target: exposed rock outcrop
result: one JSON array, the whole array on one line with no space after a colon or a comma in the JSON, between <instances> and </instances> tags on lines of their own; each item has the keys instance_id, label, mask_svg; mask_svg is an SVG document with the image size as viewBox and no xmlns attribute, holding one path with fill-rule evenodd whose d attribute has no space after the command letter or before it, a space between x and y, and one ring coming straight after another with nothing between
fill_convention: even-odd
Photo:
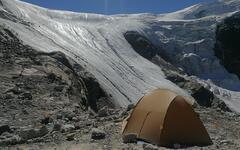
<instances>
[{"instance_id":1,"label":"exposed rock outcrop","mask_svg":"<svg viewBox=\"0 0 240 150\"><path fill-rule=\"evenodd\" d=\"M143 36L137 32L135 31L129 31L125 33L124 36L129 43L137 53L138 53L142 56L147 59L152 59L157 53L157 48L144 36Z\"/></svg>"},{"instance_id":2,"label":"exposed rock outcrop","mask_svg":"<svg viewBox=\"0 0 240 150\"><path fill-rule=\"evenodd\" d=\"M222 23L217 26L216 35L216 42L214 52L215 50L215 55L219 58L221 62L230 73L234 73L240 77L240 45L239 41L240 37L240 13L237 13L230 17L225 19L223 23Z\"/></svg>"}]
</instances>

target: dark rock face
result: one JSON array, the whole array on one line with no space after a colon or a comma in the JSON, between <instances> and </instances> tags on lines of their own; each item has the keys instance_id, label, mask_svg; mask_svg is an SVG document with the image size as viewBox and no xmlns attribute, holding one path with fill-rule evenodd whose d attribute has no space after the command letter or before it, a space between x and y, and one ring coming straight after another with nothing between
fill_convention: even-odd
<instances>
[{"instance_id":1,"label":"dark rock face","mask_svg":"<svg viewBox=\"0 0 240 150\"><path fill-rule=\"evenodd\" d=\"M192 95L197 101L199 105L209 107L211 107L214 97L213 93L207 89L202 86L199 87L194 89L195 90Z\"/></svg>"},{"instance_id":2,"label":"dark rock face","mask_svg":"<svg viewBox=\"0 0 240 150\"><path fill-rule=\"evenodd\" d=\"M148 39L137 32L135 31L129 31L124 34L124 36L125 38L137 53L138 53L142 56L147 59L152 59L157 53L157 49Z\"/></svg>"},{"instance_id":3,"label":"dark rock face","mask_svg":"<svg viewBox=\"0 0 240 150\"><path fill-rule=\"evenodd\" d=\"M190 93L191 93L192 97L194 97L194 98L200 106L209 107L211 107L213 102L214 96L214 94L210 91L204 87L200 84L196 82L188 80L182 77L178 74L170 71L164 70L166 75L167 79L173 82Z\"/></svg>"},{"instance_id":4,"label":"dark rock face","mask_svg":"<svg viewBox=\"0 0 240 150\"><path fill-rule=\"evenodd\" d=\"M182 88L189 92L191 95L196 101L199 106L205 107L209 107L213 108L220 109L227 112L231 112L231 111L227 105L221 100L214 95L210 90L206 88L196 81L192 80L185 79L181 74L174 72L176 71L172 71L165 69L163 69L167 79L173 82L181 88Z\"/></svg>"},{"instance_id":5,"label":"dark rock face","mask_svg":"<svg viewBox=\"0 0 240 150\"><path fill-rule=\"evenodd\" d=\"M200 11L194 15L196 18L201 18L207 16L207 14L206 10L202 10Z\"/></svg>"},{"instance_id":6,"label":"dark rock face","mask_svg":"<svg viewBox=\"0 0 240 150\"><path fill-rule=\"evenodd\" d=\"M148 38L142 35L136 31L129 31L124 34L124 36L125 38L135 51L143 57L149 60L153 63L161 67L162 68L166 68L170 70L172 70L182 73L184 73L176 67L171 64L171 60L166 54L164 50L162 50L162 48L153 44Z\"/></svg>"},{"instance_id":7,"label":"dark rock face","mask_svg":"<svg viewBox=\"0 0 240 150\"><path fill-rule=\"evenodd\" d=\"M95 111L97 111L103 106L114 107L114 106L111 102L109 98L105 92L101 87L97 80L93 75L88 72L85 71L81 66L70 59L70 63L73 67L73 69L77 75L81 77L82 81L84 82L87 93L87 95L86 100L89 107ZM103 100L104 98L104 102Z\"/></svg>"},{"instance_id":8,"label":"dark rock face","mask_svg":"<svg viewBox=\"0 0 240 150\"><path fill-rule=\"evenodd\" d=\"M221 62L230 73L234 73L240 77L240 45L239 41L240 37L240 13L238 13L234 15L224 20L225 21L217 26L216 35L216 42L214 52L215 50L215 55L219 58Z\"/></svg>"},{"instance_id":9,"label":"dark rock face","mask_svg":"<svg viewBox=\"0 0 240 150\"><path fill-rule=\"evenodd\" d=\"M177 68L170 63L171 61L169 57L166 54L161 48L161 47L155 45L146 37L142 35L136 31L129 31L124 34L124 36L125 38L135 51L143 57L149 60L153 63L159 66L164 69L165 68L179 72L183 72Z\"/></svg>"}]
</instances>

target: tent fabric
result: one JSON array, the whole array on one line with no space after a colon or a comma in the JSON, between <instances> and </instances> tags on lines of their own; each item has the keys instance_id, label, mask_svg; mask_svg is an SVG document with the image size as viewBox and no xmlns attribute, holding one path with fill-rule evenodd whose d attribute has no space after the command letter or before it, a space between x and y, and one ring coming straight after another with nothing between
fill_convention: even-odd
<instances>
[{"instance_id":1,"label":"tent fabric","mask_svg":"<svg viewBox=\"0 0 240 150\"><path fill-rule=\"evenodd\" d=\"M158 89L146 95L142 98L139 101L131 114L128 118L124 120L122 129L123 135L131 134L135 134L139 139L155 144L163 146L170 146L174 144L195 145L208 145L212 143L212 142L206 130L198 116L194 111L192 107L184 97L180 96L173 92L169 90L162 89Z\"/></svg>"}]
</instances>

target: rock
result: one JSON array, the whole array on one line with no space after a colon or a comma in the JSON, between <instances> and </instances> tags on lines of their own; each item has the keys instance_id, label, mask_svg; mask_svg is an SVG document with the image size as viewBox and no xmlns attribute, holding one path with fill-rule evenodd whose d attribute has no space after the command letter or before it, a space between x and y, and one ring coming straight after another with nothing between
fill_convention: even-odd
<instances>
[{"instance_id":1,"label":"rock","mask_svg":"<svg viewBox=\"0 0 240 150\"><path fill-rule=\"evenodd\" d=\"M21 94L23 92L22 89L16 86L12 89L10 90L15 94Z\"/></svg>"},{"instance_id":2,"label":"rock","mask_svg":"<svg viewBox=\"0 0 240 150\"><path fill-rule=\"evenodd\" d=\"M181 145L179 144L173 144L173 148L176 149L180 149L181 147Z\"/></svg>"},{"instance_id":3,"label":"rock","mask_svg":"<svg viewBox=\"0 0 240 150\"><path fill-rule=\"evenodd\" d=\"M4 132L1 136L3 138L8 138L12 136L12 134L8 132Z\"/></svg>"},{"instance_id":4,"label":"rock","mask_svg":"<svg viewBox=\"0 0 240 150\"><path fill-rule=\"evenodd\" d=\"M22 95L23 99L32 100L32 94L29 92L24 92Z\"/></svg>"},{"instance_id":5,"label":"rock","mask_svg":"<svg viewBox=\"0 0 240 150\"><path fill-rule=\"evenodd\" d=\"M186 82L186 80L182 77L176 74L168 72L166 78L167 79L173 82L174 83L178 84L184 82Z\"/></svg>"},{"instance_id":6,"label":"rock","mask_svg":"<svg viewBox=\"0 0 240 150\"><path fill-rule=\"evenodd\" d=\"M71 133L66 136L68 141L73 141L75 136L75 133Z\"/></svg>"},{"instance_id":7,"label":"rock","mask_svg":"<svg viewBox=\"0 0 240 150\"><path fill-rule=\"evenodd\" d=\"M62 119L63 118L62 114L57 114L56 117L58 119Z\"/></svg>"},{"instance_id":8,"label":"rock","mask_svg":"<svg viewBox=\"0 0 240 150\"><path fill-rule=\"evenodd\" d=\"M109 115L108 110L108 108L106 107L101 108L98 112L98 116L101 117L105 117Z\"/></svg>"},{"instance_id":9,"label":"rock","mask_svg":"<svg viewBox=\"0 0 240 150\"><path fill-rule=\"evenodd\" d=\"M63 125L61 131L62 132L69 132L75 130L75 126L71 124L65 124L67 125Z\"/></svg>"},{"instance_id":10,"label":"rock","mask_svg":"<svg viewBox=\"0 0 240 150\"><path fill-rule=\"evenodd\" d=\"M123 135L123 137L122 138L124 143L136 143L137 141L137 135L135 134L126 134L128 135Z\"/></svg>"},{"instance_id":11,"label":"rock","mask_svg":"<svg viewBox=\"0 0 240 150\"><path fill-rule=\"evenodd\" d=\"M62 92L64 88L64 86L57 86L53 89L58 92Z\"/></svg>"},{"instance_id":12,"label":"rock","mask_svg":"<svg viewBox=\"0 0 240 150\"><path fill-rule=\"evenodd\" d=\"M233 143L229 140L224 140L220 141L220 144L231 144Z\"/></svg>"},{"instance_id":13,"label":"rock","mask_svg":"<svg viewBox=\"0 0 240 150\"><path fill-rule=\"evenodd\" d=\"M12 93L8 93L5 95L5 99L13 99L14 97L13 93L11 92Z\"/></svg>"},{"instance_id":14,"label":"rock","mask_svg":"<svg viewBox=\"0 0 240 150\"><path fill-rule=\"evenodd\" d=\"M132 103L127 106L127 111L133 110L132 109L136 106Z\"/></svg>"},{"instance_id":15,"label":"rock","mask_svg":"<svg viewBox=\"0 0 240 150\"><path fill-rule=\"evenodd\" d=\"M220 93L219 89L215 88L214 87L213 93L217 95L220 95Z\"/></svg>"},{"instance_id":16,"label":"rock","mask_svg":"<svg viewBox=\"0 0 240 150\"><path fill-rule=\"evenodd\" d=\"M9 137L7 137L3 139L0 139L0 146L7 145L12 145L20 143L22 140L18 135L12 135Z\"/></svg>"},{"instance_id":17,"label":"rock","mask_svg":"<svg viewBox=\"0 0 240 150\"><path fill-rule=\"evenodd\" d=\"M80 121L81 122L77 122L74 124L75 128L75 129L79 130L77 129L81 129L85 127L85 124Z\"/></svg>"},{"instance_id":18,"label":"rock","mask_svg":"<svg viewBox=\"0 0 240 150\"><path fill-rule=\"evenodd\" d=\"M23 129L19 132L19 136L24 140L27 140L39 137L41 137L47 134L48 132L48 130L46 126L43 126L39 128L27 128Z\"/></svg>"},{"instance_id":19,"label":"rock","mask_svg":"<svg viewBox=\"0 0 240 150\"><path fill-rule=\"evenodd\" d=\"M216 41L215 45L214 50L215 55L219 58L221 64L225 67L228 72L236 74L240 79L240 53L239 51L240 45L238 40L235 40L240 38L240 27L239 29L240 23L240 13L235 13L235 14L228 17L217 26L216 33Z\"/></svg>"},{"instance_id":20,"label":"rock","mask_svg":"<svg viewBox=\"0 0 240 150\"><path fill-rule=\"evenodd\" d=\"M210 91L202 86L198 86L200 87L196 87L193 91L192 95L198 103L200 106L211 107L212 105L213 100L214 98L214 94Z\"/></svg>"},{"instance_id":21,"label":"rock","mask_svg":"<svg viewBox=\"0 0 240 150\"><path fill-rule=\"evenodd\" d=\"M0 136L0 140L4 140L11 137L11 134L7 132L5 132L1 135Z\"/></svg>"},{"instance_id":22,"label":"rock","mask_svg":"<svg viewBox=\"0 0 240 150\"><path fill-rule=\"evenodd\" d=\"M65 118L70 119L68 120L72 120L72 118L76 116L75 113L70 110L63 110L62 112L61 110L61 115Z\"/></svg>"},{"instance_id":23,"label":"rock","mask_svg":"<svg viewBox=\"0 0 240 150\"><path fill-rule=\"evenodd\" d=\"M77 122L79 121L79 118L78 117L74 117L73 116L72 121Z\"/></svg>"},{"instance_id":24,"label":"rock","mask_svg":"<svg viewBox=\"0 0 240 150\"><path fill-rule=\"evenodd\" d=\"M46 124L54 122L53 121L53 120L50 116L46 116L48 117L43 117L45 118L41 119L41 123L46 125Z\"/></svg>"},{"instance_id":25,"label":"rock","mask_svg":"<svg viewBox=\"0 0 240 150\"><path fill-rule=\"evenodd\" d=\"M105 138L106 134L103 130L97 128L93 128L91 132L91 138L96 140L103 139Z\"/></svg>"},{"instance_id":26,"label":"rock","mask_svg":"<svg viewBox=\"0 0 240 150\"><path fill-rule=\"evenodd\" d=\"M220 110L221 111L227 112L231 112L231 109L226 105L224 101L221 100L216 97L213 99L213 107Z\"/></svg>"},{"instance_id":27,"label":"rock","mask_svg":"<svg viewBox=\"0 0 240 150\"><path fill-rule=\"evenodd\" d=\"M48 130L46 126L42 126L40 129L36 130L38 134L39 137L42 136L46 135L48 132Z\"/></svg>"},{"instance_id":28,"label":"rock","mask_svg":"<svg viewBox=\"0 0 240 150\"><path fill-rule=\"evenodd\" d=\"M158 147L154 145L150 144L143 144L143 149L146 150L158 150Z\"/></svg>"},{"instance_id":29,"label":"rock","mask_svg":"<svg viewBox=\"0 0 240 150\"><path fill-rule=\"evenodd\" d=\"M56 123L55 122L53 129L53 131L60 131L62 126L60 125L62 124Z\"/></svg>"},{"instance_id":30,"label":"rock","mask_svg":"<svg viewBox=\"0 0 240 150\"><path fill-rule=\"evenodd\" d=\"M129 31L124 34L124 36L125 38L137 53L144 57L144 58L149 59L153 58L157 53L157 48L152 44L150 40L146 39L148 38L142 35L138 32L134 31Z\"/></svg>"},{"instance_id":31,"label":"rock","mask_svg":"<svg viewBox=\"0 0 240 150\"><path fill-rule=\"evenodd\" d=\"M11 130L9 126L7 125L4 125L0 126L0 135L5 132L11 132Z\"/></svg>"},{"instance_id":32,"label":"rock","mask_svg":"<svg viewBox=\"0 0 240 150\"><path fill-rule=\"evenodd\" d=\"M29 114L28 110L24 109L22 111L23 114L28 115Z\"/></svg>"},{"instance_id":33,"label":"rock","mask_svg":"<svg viewBox=\"0 0 240 150\"><path fill-rule=\"evenodd\" d=\"M121 111L119 115L121 117L125 117L129 115L127 111Z\"/></svg>"},{"instance_id":34,"label":"rock","mask_svg":"<svg viewBox=\"0 0 240 150\"><path fill-rule=\"evenodd\" d=\"M82 107L77 103L74 103L73 106L78 109Z\"/></svg>"}]
</instances>

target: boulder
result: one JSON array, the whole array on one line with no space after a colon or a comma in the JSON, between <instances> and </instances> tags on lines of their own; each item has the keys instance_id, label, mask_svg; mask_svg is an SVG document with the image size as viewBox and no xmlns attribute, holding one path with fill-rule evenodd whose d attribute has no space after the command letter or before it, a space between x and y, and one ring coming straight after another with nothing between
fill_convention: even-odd
<instances>
[{"instance_id":1,"label":"boulder","mask_svg":"<svg viewBox=\"0 0 240 150\"><path fill-rule=\"evenodd\" d=\"M65 133L63 132L70 132L74 130L75 130L75 126L71 124L66 124L62 126L61 131L61 132Z\"/></svg>"},{"instance_id":2,"label":"boulder","mask_svg":"<svg viewBox=\"0 0 240 150\"><path fill-rule=\"evenodd\" d=\"M27 140L35 138L41 137L47 134L48 132L48 130L46 126L43 126L39 128L30 128L32 127L28 128L28 127L23 129L19 132L19 136L24 140Z\"/></svg>"},{"instance_id":3,"label":"boulder","mask_svg":"<svg viewBox=\"0 0 240 150\"><path fill-rule=\"evenodd\" d=\"M180 149L181 147L181 145L176 143L177 144L173 144L173 148L176 149Z\"/></svg>"},{"instance_id":4,"label":"boulder","mask_svg":"<svg viewBox=\"0 0 240 150\"><path fill-rule=\"evenodd\" d=\"M105 117L109 115L108 110L108 108L106 107L101 108L98 112L98 116L101 117Z\"/></svg>"},{"instance_id":5,"label":"boulder","mask_svg":"<svg viewBox=\"0 0 240 150\"><path fill-rule=\"evenodd\" d=\"M57 123L55 123L53 129L53 131L60 131L62 126L61 124Z\"/></svg>"},{"instance_id":6,"label":"boulder","mask_svg":"<svg viewBox=\"0 0 240 150\"><path fill-rule=\"evenodd\" d=\"M213 102L214 96L214 94L210 91L202 86L198 86L200 87L195 87L197 88L193 89L193 91L192 95L200 106L211 107Z\"/></svg>"},{"instance_id":7,"label":"boulder","mask_svg":"<svg viewBox=\"0 0 240 150\"><path fill-rule=\"evenodd\" d=\"M17 135L10 134L10 135L4 138L0 138L0 146L7 145L12 145L20 143L22 141L21 137L20 137Z\"/></svg>"},{"instance_id":8,"label":"boulder","mask_svg":"<svg viewBox=\"0 0 240 150\"><path fill-rule=\"evenodd\" d=\"M23 99L32 100L32 94L29 92L24 92L22 95Z\"/></svg>"},{"instance_id":9,"label":"boulder","mask_svg":"<svg viewBox=\"0 0 240 150\"><path fill-rule=\"evenodd\" d=\"M158 150L158 147L154 145L150 144L143 144L143 149L146 150Z\"/></svg>"},{"instance_id":10,"label":"boulder","mask_svg":"<svg viewBox=\"0 0 240 150\"><path fill-rule=\"evenodd\" d=\"M105 131L102 130L97 128L93 128L91 132L91 138L95 140L103 139L107 136L106 135Z\"/></svg>"},{"instance_id":11,"label":"boulder","mask_svg":"<svg viewBox=\"0 0 240 150\"><path fill-rule=\"evenodd\" d=\"M1 125L0 128L0 135L5 132L11 132L11 130L9 126L7 125Z\"/></svg>"},{"instance_id":12,"label":"boulder","mask_svg":"<svg viewBox=\"0 0 240 150\"><path fill-rule=\"evenodd\" d=\"M49 117L51 116L45 116L47 117L43 117L41 120L41 123L46 125L47 124L52 123L53 122L53 118Z\"/></svg>"},{"instance_id":13,"label":"boulder","mask_svg":"<svg viewBox=\"0 0 240 150\"><path fill-rule=\"evenodd\" d=\"M124 143L136 143L137 141L137 135L135 134L126 134L125 136L124 134L122 138Z\"/></svg>"},{"instance_id":14,"label":"boulder","mask_svg":"<svg viewBox=\"0 0 240 150\"><path fill-rule=\"evenodd\" d=\"M70 110L64 110L60 112L62 114L58 116L60 117L58 118L62 118L59 116L63 116L61 117L66 118L69 120L73 120L71 119L77 115L72 111Z\"/></svg>"},{"instance_id":15,"label":"boulder","mask_svg":"<svg viewBox=\"0 0 240 150\"><path fill-rule=\"evenodd\" d=\"M133 110L132 109L136 106L132 103L127 106L127 111Z\"/></svg>"},{"instance_id":16,"label":"boulder","mask_svg":"<svg viewBox=\"0 0 240 150\"><path fill-rule=\"evenodd\" d=\"M75 136L75 133L71 133L66 136L66 137L68 141L73 141Z\"/></svg>"}]
</instances>

